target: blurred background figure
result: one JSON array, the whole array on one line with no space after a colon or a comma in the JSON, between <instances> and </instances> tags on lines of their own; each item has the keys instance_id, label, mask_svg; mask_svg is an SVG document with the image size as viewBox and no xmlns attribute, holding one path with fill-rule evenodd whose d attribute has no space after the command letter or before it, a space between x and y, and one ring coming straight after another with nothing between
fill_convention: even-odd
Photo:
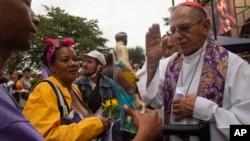
<instances>
[{"instance_id":1,"label":"blurred background figure","mask_svg":"<svg viewBox=\"0 0 250 141\"><path fill-rule=\"evenodd\" d=\"M133 63L133 71L136 73L140 68L140 64L135 63L134 65Z\"/></svg>"},{"instance_id":2,"label":"blurred background figure","mask_svg":"<svg viewBox=\"0 0 250 141\"><path fill-rule=\"evenodd\" d=\"M45 66L43 66L41 70L42 70L41 75L41 79L45 79L51 75L51 73L49 69Z\"/></svg>"},{"instance_id":3,"label":"blurred background figure","mask_svg":"<svg viewBox=\"0 0 250 141\"><path fill-rule=\"evenodd\" d=\"M173 39L172 36L171 36L167 34L166 34L162 36L161 47L163 51L163 58L165 58L171 56L173 53L178 52L178 48Z\"/></svg>"},{"instance_id":4,"label":"blurred background figure","mask_svg":"<svg viewBox=\"0 0 250 141\"><path fill-rule=\"evenodd\" d=\"M33 87L38 81L42 79L42 75L41 72L34 72L31 80L30 81L31 87Z\"/></svg>"},{"instance_id":5,"label":"blurred background figure","mask_svg":"<svg viewBox=\"0 0 250 141\"><path fill-rule=\"evenodd\" d=\"M24 68L23 72L23 76L20 81L21 81L22 85L23 85L23 89L20 91L22 91L21 96L19 102L19 103L22 108L24 107L29 96L30 91L32 86L30 82L33 78L31 76L31 69L27 67L28 68Z\"/></svg>"},{"instance_id":6,"label":"blurred background figure","mask_svg":"<svg viewBox=\"0 0 250 141\"><path fill-rule=\"evenodd\" d=\"M23 84L25 90L30 91L31 87L32 86L30 82L33 78L31 76L31 69L29 68L25 68L23 71L23 78L21 80Z\"/></svg>"},{"instance_id":7,"label":"blurred background figure","mask_svg":"<svg viewBox=\"0 0 250 141\"><path fill-rule=\"evenodd\" d=\"M113 53L112 52L110 53L105 57L106 61L106 64L101 73L105 76L109 77L109 78L113 79Z\"/></svg>"},{"instance_id":8,"label":"blurred background figure","mask_svg":"<svg viewBox=\"0 0 250 141\"><path fill-rule=\"evenodd\" d=\"M22 111L23 107L24 108L26 101L26 100L28 96L29 92L28 92L24 89L24 85L22 81L23 75L23 73L18 73L17 76L17 80L15 84L15 88L14 89L15 95L18 95L19 97L18 102Z\"/></svg>"},{"instance_id":9,"label":"blurred background figure","mask_svg":"<svg viewBox=\"0 0 250 141\"><path fill-rule=\"evenodd\" d=\"M10 71L9 74L9 80L7 84L8 86L8 90L10 93L11 94L12 94L14 98L15 98L18 103L19 101L19 96L20 95L16 94L15 89L16 91L17 74L17 72L15 71Z\"/></svg>"},{"instance_id":10,"label":"blurred background figure","mask_svg":"<svg viewBox=\"0 0 250 141\"><path fill-rule=\"evenodd\" d=\"M5 72L4 74L4 70L0 70L0 86L1 86L6 89L8 89L7 82L8 84L9 79L4 76Z\"/></svg>"}]
</instances>

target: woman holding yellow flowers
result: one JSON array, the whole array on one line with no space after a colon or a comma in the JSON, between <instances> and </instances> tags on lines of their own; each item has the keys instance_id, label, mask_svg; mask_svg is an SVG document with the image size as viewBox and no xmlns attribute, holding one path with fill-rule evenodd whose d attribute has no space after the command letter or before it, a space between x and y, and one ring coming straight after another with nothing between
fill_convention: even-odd
<instances>
[{"instance_id":1,"label":"woman holding yellow flowers","mask_svg":"<svg viewBox=\"0 0 250 141\"><path fill-rule=\"evenodd\" d=\"M38 130L46 141L90 141L97 138L100 134L106 133L110 126L109 118L103 118L91 116L85 107L85 101L82 97L82 95L77 87L73 82L78 76L78 69L79 65L77 60L77 56L74 50L75 42L70 38L62 39L58 39L46 38L44 42L48 45L44 50L42 59L45 66L49 68L51 72L51 76L47 78L47 82L42 82L38 83L30 94L27 102L23 110L23 113ZM56 96L59 92L60 90L61 99L65 99L64 100L66 104L62 106L58 106L60 102L60 98ZM74 111L85 118L76 118L75 113L71 118L69 111ZM49 83L50 82L56 86L54 88L58 88L57 92ZM71 120L72 121L65 123L66 119ZM63 107L67 107L62 112Z\"/></svg>"}]
</instances>

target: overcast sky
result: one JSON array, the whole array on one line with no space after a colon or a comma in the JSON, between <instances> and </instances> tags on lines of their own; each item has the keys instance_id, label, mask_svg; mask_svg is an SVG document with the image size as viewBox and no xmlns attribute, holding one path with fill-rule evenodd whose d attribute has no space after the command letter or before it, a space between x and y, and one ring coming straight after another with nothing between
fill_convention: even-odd
<instances>
[{"instance_id":1,"label":"overcast sky","mask_svg":"<svg viewBox=\"0 0 250 141\"><path fill-rule=\"evenodd\" d=\"M103 37L109 40L106 45L110 47L114 47L115 43L114 35L118 32L123 31L128 34L128 47L142 46L143 48L145 45L145 34L150 26L154 23L159 23L161 28L161 34L166 33L168 27L164 26L163 18L169 16L168 8L172 5L172 0L32 0L32 7L36 14L44 14L44 9L42 5L58 7L63 10L67 13L71 15L78 16L89 19L97 19L99 28L103 33ZM175 4L185 1L186 0L175 0Z\"/></svg>"}]
</instances>

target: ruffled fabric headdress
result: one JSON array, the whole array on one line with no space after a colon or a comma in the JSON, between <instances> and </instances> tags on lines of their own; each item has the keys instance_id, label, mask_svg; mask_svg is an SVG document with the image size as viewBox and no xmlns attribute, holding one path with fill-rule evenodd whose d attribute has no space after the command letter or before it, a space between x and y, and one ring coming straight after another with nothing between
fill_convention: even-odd
<instances>
[{"instance_id":1,"label":"ruffled fabric headdress","mask_svg":"<svg viewBox=\"0 0 250 141\"><path fill-rule=\"evenodd\" d=\"M54 53L56 48L64 46L69 47L74 47L76 43L74 41L72 38L67 38L60 40L62 39L55 39L49 38L45 38L44 41L46 44L50 46L46 54L47 63L49 66L51 62L51 58Z\"/></svg>"}]
</instances>

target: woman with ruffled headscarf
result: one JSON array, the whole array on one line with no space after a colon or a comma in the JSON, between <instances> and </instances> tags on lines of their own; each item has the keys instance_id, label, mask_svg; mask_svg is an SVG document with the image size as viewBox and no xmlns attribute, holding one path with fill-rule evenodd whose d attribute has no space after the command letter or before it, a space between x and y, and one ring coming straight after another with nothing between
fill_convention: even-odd
<instances>
[{"instance_id":1,"label":"woman with ruffled headscarf","mask_svg":"<svg viewBox=\"0 0 250 141\"><path fill-rule=\"evenodd\" d=\"M85 107L82 97L81 93L77 87L73 82L78 76L78 69L79 65L78 63L76 54L74 50L75 42L70 38L62 39L56 39L46 38L45 42L47 46L44 51L42 59L43 59L43 64L50 70L51 74L46 80L52 82L59 90L68 108L65 108L65 106L61 107L62 106L58 104L61 98L57 98L55 90L52 87L48 82L42 82L38 83L30 94L29 98L23 110L23 113L31 122L38 130L46 140L53 140L60 141L65 140L70 141L89 141L98 137L101 133L106 132L110 125L108 118L89 117L89 114ZM70 117L73 110L73 117ZM68 109L71 111L64 112ZM65 121L69 123L63 122Z\"/></svg>"}]
</instances>

